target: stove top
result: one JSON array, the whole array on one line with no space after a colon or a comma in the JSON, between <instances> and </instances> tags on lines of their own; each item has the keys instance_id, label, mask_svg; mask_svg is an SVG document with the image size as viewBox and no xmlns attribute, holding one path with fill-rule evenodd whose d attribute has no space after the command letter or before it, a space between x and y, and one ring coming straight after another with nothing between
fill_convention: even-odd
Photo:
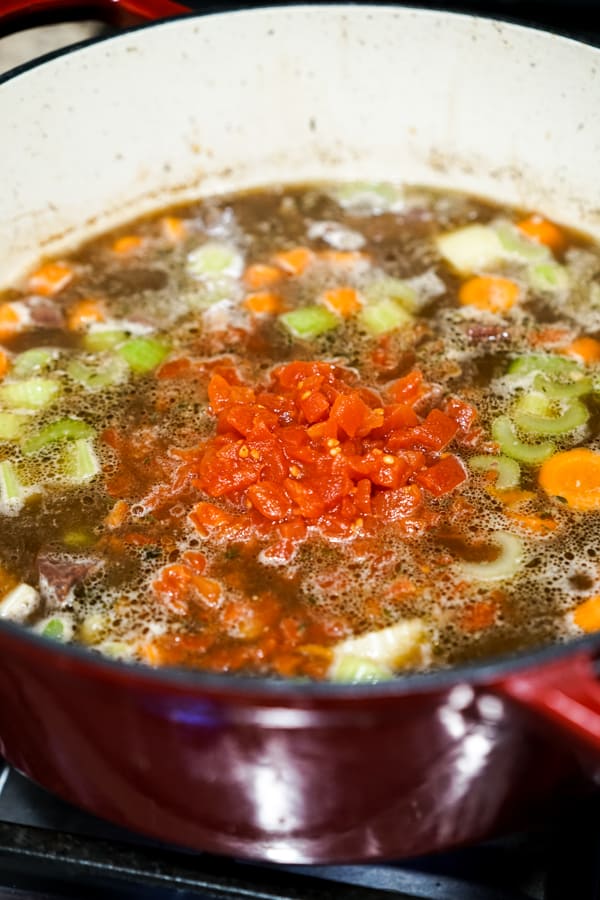
<instances>
[{"instance_id":1,"label":"stove top","mask_svg":"<svg viewBox=\"0 0 600 900\"><path fill-rule=\"evenodd\" d=\"M600 900L600 796L580 799L548 821L528 832L444 854L398 863L302 867L265 865L200 854L146 840L86 814L54 798L14 770L4 765L0 770L0 900L97 900L142 900L372 900L536 900Z\"/></svg>"}]
</instances>

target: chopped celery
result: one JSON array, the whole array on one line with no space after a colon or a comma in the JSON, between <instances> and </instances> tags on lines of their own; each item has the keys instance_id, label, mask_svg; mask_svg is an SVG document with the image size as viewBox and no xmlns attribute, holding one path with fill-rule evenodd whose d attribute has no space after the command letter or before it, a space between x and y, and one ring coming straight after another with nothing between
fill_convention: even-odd
<instances>
[{"instance_id":1,"label":"chopped celery","mask_svg":"<svg viewBox=\"0 0 600 900\"><path fill-rule=\"evenodd\" d=\"M127 363L132 371L137 374L147 373L155 369L165 358L169 354L169 349L165 343L155 338L148 338L139 337L128 340L116 349L117 351Z\"/></svg>"},{"instance_id":2,"label":"chopped celery","mask_svg":"<svg viewBox=\"0 0 600 900\"><path fill-rule=\"evenodd\" d=\"M533 373L542 373L551 376L567 376L582 372L582 366L575 361L562 356L551 354L528 354L512 361L508 369L508 375L513 376L521 376Z\"/></svg>"},{"instance_id":3,"label":"chopped celery","mask_svg":"<svg viewBox=\"0 0 600 900\"><path fill-rule=\"evenodd\" d=\"M490 536L499 549L499 553L494 560L487 562L461 562L461 568L465 575L473 580L487 582L503 580L511 578L516 574L523 561L524 555L524 546L522 540L514 534L504 531L496 531Z\"/></svg>"},{"instance_id":4,"label":"chopped celery","mask_svg":"<svg viewBox=\"0 0 600 900\"><path fill-rule=\"evenodd\" d=\"M334 647L334 658L330 672L333 677L346 657L360 658L372 661L379 665L394 670L404 665L422 662L429 645L426 627L421 619L406 619L386 628L345 640Z\"/></svg>"},{"instance_id":5,"label":"chopped celery","mask_svg":"<svg viewBox=\"0 0 600 900\"><path fill-rule=\"evenodd\" d=\"M88 437L94 434L95 430L82 420L70 418L64 418L48 424L41 429L37 434L24 441L22 447L23 452L28 455L38 452L50 444L60 441L70 441Z\"/></svg>"},{"instance_id":6,"label":"chopped celery","mask_svg":"<svg viewBox=\"0 0 600 900\"><path fill-rule=\"evenodd\" d=\"M72 637L74 629L72 617L67 614L61 614L46 618L36 625L36 630L43 636L55 640L63 642L69 641Z\"/></svg>"},{"instance_id":7,"label":"chopped celery","mask_svg":"<svg viewBox=\"0 0 600 900\"><path fill-rule=\"evenodd\" d=\"M98 330L88 332L83 336L82 343L87 351L94 353L111 350L117 347L128 339L129 335L126 331L120 330Z\"/></svg>"},{"instance_id":8,"label":"chopped celery","mask_svg":"<svg viewBox=\"0 0 600 900\"><path fill-rule=\"evenodd\" d=\"M579 427L587 422L589 418L589 412L585 405L578 400L572 400L562 413L554 415L551 410L541 408L537 409L535 401L544 395L536 394L529 394L520 399L515 406L514 415L514 420L517 426L527 433L543 435L558 435L565 434Z\"/></svg>"},{"instance_id":9,"label":"chopped celery","mask_svg":"<svg viewBox=\"0 0 600 900\"><path fill-rule=\"evenodd\" d=\"M375 280L367 286L364 293L369 305L386 300L391 300L397 302L407 310L412 313L417 311L419 307L418 297L416 290L405 281L389 276L385 276Z\"/></svg>"},{"instance_id":10,"label":"chopped celery","mask_svg":"<svg viewBox=\"0 0 600 900\"><path fill-rule=\"evenodd\" d=\"M544 393L549 399L560 400L566 400L576 398L591 393L594 389L593 380L589 377L582 377L576 380L567 382L551 380L541 373L535 376L533 384L534 389Z\"/></svg>"},{"instance_id":11,"label":"chopped celery","mask_svg":"<svg viewBox=\"0 0 600 900\"><path fill-rule=\"evenodd\" d=\"M333 312L322 306L306 306L281 315L279 319L286 328L296 337L304 339L311 339L339 327L340 320Z\"/></svg>"},{"instance_id":12,"label":"chopped celery","mask_svg":"<svg viewBox=\"0 0 600 900\"><path fill-rule=\"evenodd\" d=\"M237 250L226 244L214 241L209 241L188 254L187 261L187 269L190 274L204 280L213 280L225 276L236 278L241 275L243 268L243 258Z\"/></svg>"},{"instance_id":13,"label":"chopped celery","mask_svg":"<svg viewBox=\"0 0 600 900\"><path fill-rule=\"evenodd\" d=\"M478 224L473 224L439 236L436 240L437 247L440 254L458 273L466 274L484 269L501 259L504 254L503 246L499 237L495 230L491 227Z\"/></svg>"},{"instance_id":14,"label":"chopped celery","mask_svg":"<svg viewBox=\"0 0 600 900\"><path fill-rule=\"evenodd\" d=\"M41 347L39 348L33 348L18 355L13 362L12 371L13 376L19 378L24 378L49 368L57 357L59 352L58 350Z\"/></svg>"},{"instance_id":15,"label":"chopped celery","mask_svg":"<svg viewBox=\"0 0 600 900\"><path fill-rule=\"evenodd\" d=\"M508 222L499 222L493 226L500 240L503 250L503 255L516 258L525 263L543 263L552 259L551 251L545 245L527 238L516 226Z\"/></svg>"},{"instance_id":16,"label":"chopped celery","mask_svg":"<svg viewBox=\"0 0 600 900\"><path fill-rule=\"evenodd\" d=\"M3 383L0 387L0 405L13 409L40 409L50 405L60 392L60 384L54 380L43 378L31 378L21 382Z\"/></svg>"},{"instance_id":17,"label":"chopped celery","mask_svg":"<svg viewBox=\"0 0 600 900\"><path fill-rule=\"evenodd\" d=\"M372 335L377 336L410 324L413 320L412 315L398 303L388 297L363 307L358 316L359 321Z\"/></svg>"},{"instance_id":18,"label":"chopped celery","mask_svg":"<svg viewBox=\"0 0 600 900\"><path fill-rule=\"evenodd\" d=\"M530 391L520 397L514 407L521 413L551 417L555 408L552 401L546 394L535 391Z\"/></svg>"},{"instance_id":19,"label":"chopped celery","mask_svg":"<svg viewBox=\"0 0 600 900\"><path fill-rule=\"evenodd\" d=\"M492 437L499 445L500 449L504 455L521 462L532 465L540 464L553 455L555 448L554 444L550 442L545 442L538 444L528 444L519 440L516 435L510 419L506 416L500 416L492 422Z\"/></svg>"},{"instance_id":20,"label":"chopped celery","mask_svg":"<svg viewBox=\"0 0 600 900\"><path fill-rule=\"evenodd\" d=\"M90 480L96 476L100 470L100 465L93 447L93 442L91 438L80 438L72 442L66 446L63 461L63 470L69 479L76 483L82 483Z\"/></svg>"},{"instance_id":21,"label":"chopped celery","mask_svg":"<svg viewBox=\"0 0 600 900\"><path fill-rule=\"evenodd\" d=\"M4 440L11 441L16 440L20 437L30 418L29 414L9 412L0 412L0 440Z\"/></svg>"},{"instance_id":22,"label":"chopped celery","mask_svg":"<svg viewBox=\"0 0 600 900\"><path fill-rule=\"evenodd\" d=\"M0 603L0 619L7 619L14 622L25 623L38 608L40 604L40 595L33 587L25 583L20 583L5 596Z\"/></svg>"},{"instance_id":23,"label":"chopped celery","mask_svg":"<svg viewBox=\"0 0 600 900\"><path fill-rule=\"evenodd\" d=\"M354 181L336 186L333 192L333 196L341 207L348 210L364 210L373 214L377 214L403 208L404 200L401 189L387 182Z\"/></svg>"},{"instance_id":24,"label":"chopped celery","mask_svg":"<svg viewBox=\"0 0 600 900\"><path fill-rule=\"evenodd\" d=\"M18 474L13 463L9 460L4 460L0 462L0 497L5 511L14 514L20 511L23 505L25 497L25 490L19 479Z\"/></svg>"},{"instance_id":25,"label":"chopped celery","mask_svg":"<svg viewBox=\"0 0 600 900\"><path fill-rule=\"evenodd\" d=\"M520 468L517 461L506 456L479 455L472 457L468 460L469 466L477 471L490 472L496 472L495 487L499 489L505 489L517 487L520 482Z\"/></svg>"},{"instance_id":26,"label":"chopped celery","mask_svg":"<svg viewBox=\"0 0 600 900\"><path fill-rule=\"evenodd\" d=\"M129 367L121 356L114 355L93 366L74 359L67 365L67 372L71 378L87 390L91 392L97 392L125 381L129 372Z\"/></svg>"},{"instance_id":27,"label":"chopped celery","mask_svg":"<svg viewBox=\"0 0 600 900\"><path fill-rule=\"evenodd\" d=\"M548 262L533 264L528 270L528 279L530 287L535 291L540 293L564 291L569 288L570 283L569 272L565 267L555 262Z\"/></svg>"},{"instance_id":28,"label":"chopped celery","mask_svg":"<svg viewBox=\"0 0 600 900\"><path fill-rule=\"evenodd\" d=\"M387 667L367 657L361 657L348 654L340 657L336 664L332 667L329 673L330 679L337 682L350 683L375 682L392 678L394 673Z\"/></svg>"}]
</instances>

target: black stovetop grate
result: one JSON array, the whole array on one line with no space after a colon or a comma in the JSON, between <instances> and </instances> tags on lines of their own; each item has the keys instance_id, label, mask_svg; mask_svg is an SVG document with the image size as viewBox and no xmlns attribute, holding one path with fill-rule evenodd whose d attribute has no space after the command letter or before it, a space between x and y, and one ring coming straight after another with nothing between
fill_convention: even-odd
<instances>
[{"instance_id":1,"label":"black stovetop grate","mask_svg":"<svg viewBox=\"0 0 600 900\"><path fill-rule=\"evenodd\" d=\"M0 900L97 900L297 900L600 900L600 798L596 796L579 801L536 830L458 851L397 864L307 867L263 865L185 851L145 840L98 820L56 799L7 766L0 773Z\"/></svg>"}]
</instances>

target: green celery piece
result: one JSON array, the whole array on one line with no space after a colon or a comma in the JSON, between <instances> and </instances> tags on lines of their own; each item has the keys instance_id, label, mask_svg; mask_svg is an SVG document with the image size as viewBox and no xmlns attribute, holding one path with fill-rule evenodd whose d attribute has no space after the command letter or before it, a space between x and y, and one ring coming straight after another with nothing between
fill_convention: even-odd
<instances>
[{"instance_id":1,"label":"green celery piece","mask_svg":"<svg viewBox=\"0 0 600 900\"><path fill-rule=\"evenodd\" d=\"M367 657L361 657L349 654L341 657L334 665L330 673L330 679L335 682L352 683L370 683L393 678L393 673L389 668Z\"/></svg>"},{"instance_id":2,"label":"green celery piece","mask_svg":"<svg viewBox=\"0 0 600 900\"><path fill-rule=\"evenodd\" d=\"M358 315L358 319L365 329L375 336L387 333L410 324L413 320L412 316L400 304L389 298L385 298L375 303L365 306Z\"/></svg>"},{"instance_id":3,"label":"green celery piece","mask_svg":"<svg viewBox=\"0 0 600 900\"><path fill-rule=\"evenodd\" d=\"M503 454L520 462L531 465L539 465L554 454L555 448L554 444L550 442L545 442L538 444L528 444L519 440L515 433L513 425L508 416L500 416L492 422L492 437L498 443Z\"/></svg>"},{"instance_id":4,"label":"green celery piece","mask_svg":"<svg viewBox=\"0 0 600 900\"><path fill-rule=\"evenodd\" d=\"M67 367L67 373L71 378L87 390L91 392L98 392L125 381L129 371L128 365L121 356L113 355L96 365L89 365L76 359L72 360Z\"/></svg>"},{"instance_id":5,"label":"green celery piece","mask_svg":"<svg viewBox=\"0 0 600 900\"><path fill-rule=\"evenodd\" d=\"M100 465L93 447L93 442L91 438L81 438L71 442L66 446L63 461L63 470L69 479L77 483L87 482L98 474L100 470Z\"/></svg>"},{"instance_id":6,"label":"green celery piece","mask_svg":"<svg viewBox=\"0 0 600 900\"><path fill-rule=\"evenodd\" d=\"M28 422L31 420L28 414L9 412L0 412L0 440L4 440L11 441L19 439Z\"/></svg>"},{"instance_id":7,"label":"green celery piece","mask_svg":"<svg viewBox=\"0 0 600 900\"><path fill-rule=\"evenodd\" d=\"M37 377L18 382L5 383L0 386L0 406L4 406L10 409L41 409L50 405L57 397L60 392L60 384L55 380Z\"/></svg>"},{"instance_id":8,"label":"green celery piece","mask_svg":"<svg viewBox=\"0 0 600 900\"><path fill-rule=\"evenodd\" d=\"M95 435L95 429L80 419L64 418L48 424L37 433L23 442L22 449L26 455L34 454L50 444L60 441L71 441Z\"/></svg>"},{"instance_id":9,"label":"green celery piece","mask_svg":"<svg viewBox=\"0 0 600 900\"><path fill-rule=\"evenodd\" d=\"M62 640L64 635L64 624L59 618L49 620L43 629L42 634L45 637L57 640Z\"/></svg>"},{"instance_id":10,"label":"green celery piece","mask_svg":"<svg viewBox=\"0 0 600 900\"><path fill-rule=\"evenodd\" d=\"M4 460L0 462L0 495L4 503L12 508L14 511L18 511L23 505L25 494L23 486L20 481L14 465L10 460Z\"/></svg>"},{"instance_id":11,"label":"green celery piece","mask_svg":"<svg viewBox=\"0 0 600 900\"><path fill-rule=\"evenodd\" d=\"M169 349L165 343L154 338L138 337L127 341L117 348L117 353L119 353L135 374L143 374L156 369L169 353Z\"/></svg>"},{"instance_id":12,"label":"green celery piece","mask_svg":"<svg viewBox=\"0 0 600 900\"><path fill-rule=\"evenodd\" d=\"M567 268L555 262L548 262L533 264L528 271L528 280L532 290L542 293L563 291L569 288L570 282L569 272Z\"/></svg>"},{"instance_id":13,"label":"green celery piece","mask_svg":"<svg viewBox=\"0 0 600 900\"><path fill-rule=\"evenodd\" d=\"M388 299L394 301L404 307L408 312L413 313L417 311L419 306L417 294L414 288L401 279L396 278L389 276L385 276L375 280L364 291L368 304L373 304Z\"/></svg>"},{"instance_id":14,"label":"green celery piece","mask_svg":"<svg viewBox=\"0 0 600 900\"><path fill-rule=\"evenodd\" d=\"M463 572L469 579L484 582L494 582L513 578L522 564L525 554L525 550L523 542L518 536L506 531L496 531L491 536L499 551L498 556L494 560L487 562L471 562L463 561L460 565Z\"/></svg>"},{"instance_id":15,"label":"green celery piece","mask_svg":"<svg viewBox=\"0 0 600 900\"><path fill-rule=\"evenodd\" d=\"M593 392L594 386L592 378L588 377L582 377L577 380L566 382L553 380L540 373L535 378L533 384L535 390L543 393L551 400L567 400L586 395Z\"/></svg>"},{"instance_id":16,"label":"green celery piece","mask_svg":"<svg viewBox=\"0 0 600 900\"><path fill-rule=\"evenodd\" d=\"M546 394L535 391L530 391L520 397L514 407L519 413L523 413L547 417L552 417L554 411L554 407L552 401Z\"/></svg>"},{"instance_id":17,"label":"green celery piece","mask_svg":"<svg viewBox=\"0 0 600 900\"><path fill-rule=\"evenodd\" d=\"M569 433L587 422L589 418L589 412L585 405L578 400L572 400L563 412L556 416L542 412L536 412L532 410L527 402L527 395L516 404L514 411L514 421L518 427L529 434L540 435L560 435Z\"/></svg>"},{"instance_id":18,"label":"green celery piece","mask_svg":"<svg viewBox=\"0 0 600 900\"><path fill-rule=\"evenodd\" d=\"M242 273L243 263L242 258L235 248L228 245L214 241L209 241L189 253L187 259L187 270L191 275L203 279L210 280L224 276L238 277Z\"/></svg>"},{"instance_id":19,"label":"green celery piece","mask_svg":"<svg viewBox=\"0 0 600 900\"><path fill-rule=\"evenodd\" d=\"M505 255L517 257L523 262L542 264L552 260L552 254L548 247L540 243L527 238L513 223L502 222L493 226L500 240Z\"/></svg>"},{"instance_id":20,"label":"green celery piece","mask_svg":"<svg viewBox=\"0 0 600 900\"><path fill-rule=\"evenodd\" d=\"M41 348L33 348L18 355L13 362L11 373L15 378L25 378L31 375L50 368L59 352L53 349L40 347Z\"/></svg>"},{"instance_id":21,"label":"green celery piece","mask_svg":"<svg viewBox=\"0 0 600 900\"><path fill-rule=\"evenodd\" d=\"M551 354L528 354L512 361L508 369L508 375L515 376L521 376L533 373L542 373L551 376L567 376L582 372L582 366L575 361L568 359L562 356Z\"/></svg>"},{"instance_id":22,"label":"green celery piece","mask_svg":"<svg viewBox=\"0 0 600 900\"><path fill-rule=\"evenodd\" d=\"M129 335L126 331L120 330L100 330L88 332L84 335L82 341L84 348L90 352L95 353L111 350L117 347L128 339Z\"/></svg>"},{"instance_id":23,"label":"green celery piece","mask_svg":"<svg viewBox=\"0 0 600 900\"><path fill-rule=\"evenodd\" d=\"M306 306L281 315L279 319L290 332L296 337L304 339L311 339L339 327L340 319L332 312L323 306Z\"/></svg>"},{"instance_id":24,"label":"green celery piece","mask_svg":"<svg viewBox=\"0 0 600 900\"><path fill-rule=\"evenodd\" d=\"M473 470L487 472L491 471L497 473L495 487L500 489L516 488L520 482L520 468L518 462L514 459L504 456L479 455L471 457L468 461L469 465Z\"/></svg>"}]
</instances>

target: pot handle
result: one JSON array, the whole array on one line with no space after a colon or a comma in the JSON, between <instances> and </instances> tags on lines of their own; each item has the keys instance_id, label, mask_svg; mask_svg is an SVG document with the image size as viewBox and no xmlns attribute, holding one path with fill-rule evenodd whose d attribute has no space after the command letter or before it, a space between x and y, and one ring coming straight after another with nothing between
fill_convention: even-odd
<instances>
[{"instance_id":1,"label":"pot handle","mask_svg":"<svg viewBox=\"0 0 600 900\"><path fill-rule=\"evenodd\" d=\"M151 20L190 13L190 7L175 0L3 0L0 4L0 37L30 26L50 21L63 21L74 18L81 18L83 13L115 26L128 26Z\"/></svg>"},{"instance_id":2,"label":"pot handle","mask_svg":"<svg viewBox=\"0 0 600 900\"><path fill-rule=\"evenodd\" d=\"M498 692L539 715L570 740L571 744L589 752L584 755L589 759L591 750L596 771L600 760L600 683L596 669L596 661L587 653L579 653L549 665L543 665L539 670L522 672L504 679L498 686Z\"/></svg>"}]
</instances>

